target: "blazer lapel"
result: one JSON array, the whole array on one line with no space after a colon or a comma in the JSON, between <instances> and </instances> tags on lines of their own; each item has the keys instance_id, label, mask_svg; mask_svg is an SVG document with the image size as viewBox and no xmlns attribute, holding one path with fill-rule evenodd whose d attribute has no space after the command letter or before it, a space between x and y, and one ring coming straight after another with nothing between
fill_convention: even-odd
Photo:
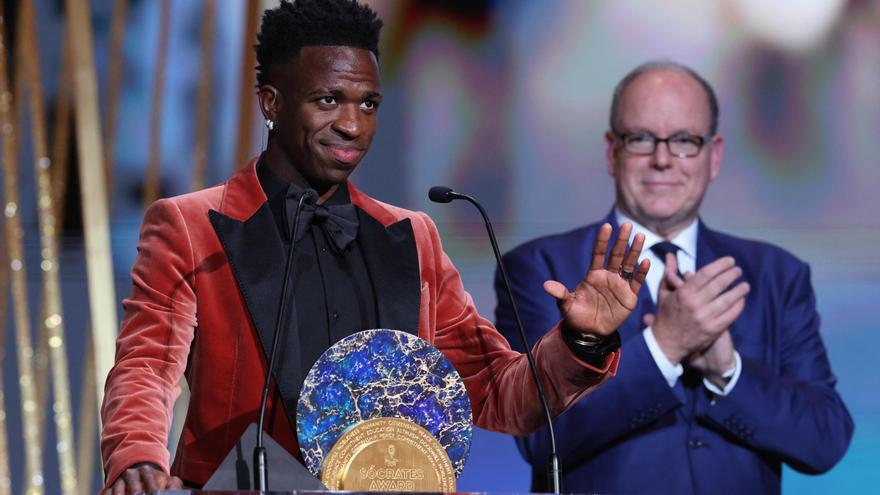
<instances>
[{"instance_id":1,"label":"blazer lapel","mask_svg":"<svg viewBox=\"0 0 880 495\"><path fill-rule=\"evenodd\" d=\"M698 269L719 258L733 255L728 246L719 237L700 220L698 233L697 252L697 265ZM730 326L731 336L737 349L746 344L748 329L753 327L746 320L749 314L758 314L752 305L750 310L744 311ZM742 276L733 283L731 287L743 280L749 280L749 275L744 272ZM746 268L741 260L736 260L737 265L744 269ZM770 348L762 343L758 348L767 349ZM756 288L753 282L752 291L754 292Z\"/></svg>"},{"instance_id":2,"label":"blazer lapel","mask_svg":"<svg viewBox=\"0 0 880 495\"><path fill-rule=\"evenodd\" d=\"M278 312L280 290L283 283L284 268L286 261L285 250L267 202L250 218L242 222L213 210L209 211L209 218L226 254L240 291L257 332L267 364ZM287 314L283 315L286 323L279 338L274 374L282 398L288 412L296 411L299 388L302 381L299 352L284 352L296 346L299 340L293 301L289 301Z\"/></svg>"},{"instance_id":3,"label":"blazer lapel","mask_svg":"<svg viewBox=\"0 0 880 495\"><path fill-rule=\"evenodd\" d=\"M719 240L714 232L706 227L700 219L698 227L697 252L697 259L696 268L699 269L721 257L731 255L729 249ZM732 323L730 328L731 336L737 346L741 343L741 338L744 326L741 323L743 319L742 315ZM737 264L742 267L743 265L740 260L737 260ZM739 278L734 284L738 283L743 278Z\"/></svg>"},{"instance_id":4,"label":"blazer lapel","mask_svg":"<svg viewBox=\"0 0 880 495\"><path fill-rule=\"evenodd\" d=\"M722 255L717 251L713 236L711 232L700 219L698 225L696 266L697 270L710 263Z\"/></svg>"},{"instance_id":5,"label":"blazer lapel","mask_svg":"<svg viewBox=\"0 0 880 495\"><path fill-rule=\"evenodd\" d=\"M256 173L256 158L250 164L228 181L219 211L209 210L209 218L225 252L235 279L257 334L267 365L278 309L279 297L286 257L286 250L278 232L277 227ZM292 300L285 318L288 323L280 334L274 376L289 419L296 409L299 387L302 381L299 352L284 352L300 340Z\"/></svg>"},{"instance_id":6,"label":"blazer lapel","mask_svg":"<svg viewBox=\"0 0 880 495\"><path fill-rule=\"evenodd\" d=\"M361 248L373 284L377 304L379 325L383 328L401 330L418 336L420 294L420 279L418 255L415 239L410 219L401 220L386 227L358 206L357 210L360 222L358 242Z\"/></svg>"}]
</instances>

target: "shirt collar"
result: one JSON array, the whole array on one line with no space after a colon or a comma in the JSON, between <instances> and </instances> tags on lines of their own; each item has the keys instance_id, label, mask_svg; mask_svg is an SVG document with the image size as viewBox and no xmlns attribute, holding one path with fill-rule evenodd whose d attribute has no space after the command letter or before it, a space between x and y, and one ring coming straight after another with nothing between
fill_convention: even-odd
<instances>
[{"instance_id":1,"label":"shirt collar","mask_svg":"<svg viewBox=\"0 0 880 495\"><path fill-rule=\"evenodd\" d=\"M270 171L262 157L256 167L257 176L261 187L267 198L267 201L281 238L289 240L290 235L288 223L286 206L288 191L292 192L297 200L302 194L305 189L282 179ZM323 205L343 205L351 203L347 181L339 186L332 196Z\"/></svg>"},{"instance_id":2,"label":"shirt collar","mask_svg":"<svg viewBox=\"0 0 880 495\"><path fill-rule=\"evenodd\" d=\"M692 259L696 259L697 236L698 230L698 220L694 219L688 226L676 235L673 239L668 240L678 246L684 254ZM633 225L632 236L640 232L645 235L645 247L649 248L655 244L666 240L640 223L623 213L619 208L615 207L614 211L615 219L618 225L628 222ZM649 250L644 249L642 257Z\"/></svg>"},{"instance_id":3,"label":"shirt collar","mask_svg":"<svg viewBox=\"0 0 880 495\"><path fill-rule=\"evenodd\" d=\"M268 200L272 202L276 196L280 195L285 196L288 189L289 184L270 171L263 161L262 158L256 168L258 179L263 190Z\"/></svg>"},{"instance_id":4,"label":"shirt collar","mask_svg":"<svg viewBox=\"0 0 880 495\"><path fill-rule=\"evenodd\" d=\"M257 173L260 184L268 200L272 203L279 194L282 197L277 201L283 201L288 191L293 192L295 198L299 198L305 189L293 183L289 183L271 172L261 157L261 159L257 166ZM347 204L351 203L348 187L348 183L345 182L340 184L332 196L325 201L324 205L330 205Z\"/></svg>"}]
</instances>

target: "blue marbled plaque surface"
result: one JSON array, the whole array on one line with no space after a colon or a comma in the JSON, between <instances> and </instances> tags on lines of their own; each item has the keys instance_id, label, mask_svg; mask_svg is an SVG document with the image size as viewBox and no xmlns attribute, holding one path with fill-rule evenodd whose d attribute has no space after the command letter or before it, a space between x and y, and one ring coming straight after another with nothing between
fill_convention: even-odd
<instances>
[{"instance_id":1,"label":"blue marbled plaque surface","mask_svg":"<svg viewBox=\"0 0 880 495\"><path fill-rule=\"evenodd\" d=\"M325 457L342 434L361 421L381 417L394 417L406 419L424 428L434 436L446 450L457 476L461 473L470 449L472 433L472 418L470 404L463 382L451 363L434 347L412 334L394 330L377 329L359 332L334 344L320 357L305 379L297 408L297 431L301 452L306 465L313 474L319 475Z\"/></svg>"}]
</instances>

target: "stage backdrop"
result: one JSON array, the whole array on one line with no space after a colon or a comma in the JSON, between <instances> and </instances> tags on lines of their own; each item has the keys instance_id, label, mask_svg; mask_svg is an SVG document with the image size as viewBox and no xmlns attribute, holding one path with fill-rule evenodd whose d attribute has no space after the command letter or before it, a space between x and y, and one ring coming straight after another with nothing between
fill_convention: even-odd
<instances>
[{"instance_id":1,"label":"stage backdrop","mask_svg":"<svg viewBox=\"0 0 880 495\"><path fill-rule=\"evenodd\" d=\"M611 209L614 185L606 172L603 143L612 88L625 73L643 61L665 57L692 66L715 86L721 105L720 131L727 143L724 165L703 206L703 219L714 228L779 244L810 263L823 324L822 331L840 391L856 422L855 435L846 457L828 475L804 476L786 468L783 484L786 493L847 493L880 487L880 397L877 393L879 337L875 313L880 285L880 209L878 147L880 113L880 0L799 2L793 9L786 0L676 1L400 1L371 1L385 20L380 61L385 95L373 148L352 180L378 199L427 212L436 220L445 246L482 314L491 318L495 303L492 281L494 260L477 213L464 204L436 205L426 199L429 186L443 184L480 198L494 221L503 251L539 235L563 231L599 219ZM214 2L172 1L165 26L167 47L161 68L162 1L130 1L126 14L121 92L116 125L111 236L118 298L129 293L128 271L134 257L148 162L157 161L160 195L180 194L192 188L197 139L205 139L205 183L217 183L241 167L240 142L249 156L258 154L266 138L253 104L243 117L239 112L241 88L254 89L245 52L245 1ZM479 431L458 489L465 491L528 491L529 471L510 437ZM62 257L62 280L70 369L83 369L87 312L82 247L76 236L78 206L74 200ZM59 45L65 15L55 0L36 0L46 101L58 94ZM112 1L92 2L96 57L101 98L106 97ZM10 453L23 449L18 392L16 362L6 358L3 371ZM21 211L31 263L39 264L35 207ZM202 67L205 42L200 30L210 3L215 17L209 40L214 56ZM199 121L195 102L210 77L209 119ZM54 452L45 453L47 491L59 484ZM11 455L13 493L21 487L22 457ZM71 373L74 411L84 395L79 374ZM34 179L23 173L21 196L34 198ZM158 125L150 127L158 93L162 100ZM31 286L39 287L39 269L31 269ZM7 342L13 342L11 315L7 315ZM160 68L165 71L157 94L154 78ZM99 477L97 460L90 475Z\"/></svg>"}]
</instances>

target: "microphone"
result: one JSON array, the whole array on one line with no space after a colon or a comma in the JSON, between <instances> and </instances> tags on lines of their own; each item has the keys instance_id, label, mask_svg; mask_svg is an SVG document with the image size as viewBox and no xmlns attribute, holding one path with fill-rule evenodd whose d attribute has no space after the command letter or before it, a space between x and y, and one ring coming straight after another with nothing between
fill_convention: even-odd
<instances>
[{"instance_id":1,"label":"microphone","mask_svg":"<svg viewBox=\"0 0 880 495\"><path fill-rule=\"evenodd\" d=\"M451 188L443 186L435 186L430 188L428 196L431 201L439 203L448 203L455 199L467 199L469 198L454 192Z\"/></svg>"},{"instance_id":2,"label":"microphone","mask_svg":"<svg viewBox=\"0 0 880 495\"><path fill-rule=\"evenodd\" d=\"M285 318L291 274L293 263L293 255L295 248L302 206L306 203L312 203L319 197L313 189L306 189L299 199L295 213L291 237L291 241L286 260L284 276L274 331L271 345L259 412L256 443L253 454L254 488L262 493L268 490L268 480L266 451L263 444L263 429L271 378L273 371L279 337Z\"/></svg>"},{"instance_id":3,"label":"microphone","mask_svg":"<svg viewBox=\"0 0 880 495\"><path fill-rule=\"evenodd\" d=\"M439 203L448 203L456 199L463 199L473 204L479 211L484 221L497 263L498 268L503 280L515 317L520 336L522 340L529 365L536 384L537 392L546 418L550 443L550 454L548 462L548 473L552 483L552 490L554 494L560 494L560 472L558 455L550 410L538 372L515 301L507 273L503 264L495 235L492 226L484 209L473 197L455 192L451 188L443 186L435 186L430 188L428 196L431 201Z\"/></svg>"}]
</instances>

